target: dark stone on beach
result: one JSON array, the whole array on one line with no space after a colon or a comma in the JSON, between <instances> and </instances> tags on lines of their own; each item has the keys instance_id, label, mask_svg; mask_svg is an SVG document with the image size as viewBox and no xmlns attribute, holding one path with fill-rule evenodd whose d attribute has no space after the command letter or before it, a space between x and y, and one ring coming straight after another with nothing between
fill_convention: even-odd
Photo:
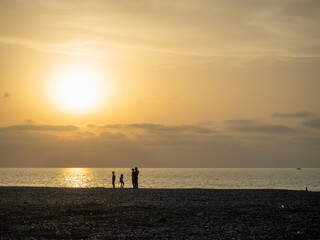
<instances>
[{"instance_id":1,"label":"dark stone on beach","mask_svg":"<svg viewBox=\"0 0 320 240\"><path fill-rule=\"evenodd\" d=\"M141 189L137 191L133 189L113 189L95 188L89 189L0 187L0 239L134 239L320 239L320 192L314 192L275 190L215 190L193 189Z\"/></svg>"}]
</instances>

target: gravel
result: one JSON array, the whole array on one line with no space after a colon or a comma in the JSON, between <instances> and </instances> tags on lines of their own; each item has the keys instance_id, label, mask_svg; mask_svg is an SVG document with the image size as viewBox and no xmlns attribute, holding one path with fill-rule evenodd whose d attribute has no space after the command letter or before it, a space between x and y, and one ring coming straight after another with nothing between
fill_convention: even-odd
<instances>
[{"instance_id":1,"label":"gravel","mask_svg":"<svg viewBox=\"0 0 320 240\"><path fill-rule=\"evenodd\" d=\"M0 239L236 239L320 239L320 192L312 192L262 189L252 190L185 189L118 189L96 188L49 188L27 187L0 187Z\"/></svg>"}]
</instances>

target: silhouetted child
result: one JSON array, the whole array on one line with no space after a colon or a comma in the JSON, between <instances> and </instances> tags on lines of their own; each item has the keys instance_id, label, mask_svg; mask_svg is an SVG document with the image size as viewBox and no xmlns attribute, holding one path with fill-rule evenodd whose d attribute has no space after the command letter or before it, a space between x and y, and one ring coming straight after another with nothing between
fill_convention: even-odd
<instances>
[{"instance_id":1,"label":"silhouetted child","mask_svg":"<svg viewBox=\"0 0 320 240\"><path fill-rule=\"evenodd\" d=\"M115 182L116 176L115 178L115 173L113 170L112 175L112 183L114 189L115 187Z\"/></svg>"},{"instance_id":2,"label":"silhouetted child","mask_svg":"<svg viewBox=\"0 0 320 240\"><path fill-rule=\"evenodd\" d=\"M120 175L120 180L121 188L123 188L124 187L123 174Z\"/></svg>"}]
</instances>

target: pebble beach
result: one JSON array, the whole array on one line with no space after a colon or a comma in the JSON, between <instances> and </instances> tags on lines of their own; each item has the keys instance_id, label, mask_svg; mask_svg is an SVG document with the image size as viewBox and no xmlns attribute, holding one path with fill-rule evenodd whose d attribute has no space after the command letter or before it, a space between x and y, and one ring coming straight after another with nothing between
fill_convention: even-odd
<instances>
[{"instance_id":1,"label":"pebble beach","mask_svg":"<svg viewBox=\"0 0 320 240\"><path fill-rule=\"evenodd\" d=\"M90 188L51 188L29 187L0 187L0 239L7 239L320 239L320 192L260 189L254 190L190 189L126 189Z\"/></svg>"}]
</instances>

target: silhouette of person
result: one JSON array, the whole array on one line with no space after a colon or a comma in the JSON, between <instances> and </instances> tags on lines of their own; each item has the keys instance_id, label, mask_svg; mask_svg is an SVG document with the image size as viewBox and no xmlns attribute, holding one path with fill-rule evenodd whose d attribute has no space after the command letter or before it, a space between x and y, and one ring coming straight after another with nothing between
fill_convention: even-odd
<instances>
[{"instance_id":1,"label":"silhouette of person","mask_svg":"<svg viewBox=\"0 0 320 240\"><path fill-rule=\"evenodd\" d=\"M112 183L114 189L115 187L115 180L116 178L114 170L112 173Z\"/></svg>"},{"instance_id":2,"label":"silhouette of person","mask_svg":"<svg viewBox=\"0 0 320 240\"><path fill-rule=\"evenodd\" d=\"M134 189L135 187L135 170L136 169L132 168L132 185Z\"/></svg>"},{"instance_id":3,"label":"silhouette of person","mask_svg":"<svg viewBox=\"0 0 320 240\"><path fill-rule=\"evenodd\" d=\"M135 167L135 172L134 170L135 174L134 173L135 176L135 188L138 188L138 179L139 171L137 167Z\"/></svg>"},{"instance_id":4,"label":"silhouette of person","mask_svg":"<svg viewBox=\"0 0 320 240\"><path fill-rule=\"evenodd\" d=\"M124 186L123 174L120 175L120 180L121 188L125 187Z\"/></svg>"}]
</instances>

